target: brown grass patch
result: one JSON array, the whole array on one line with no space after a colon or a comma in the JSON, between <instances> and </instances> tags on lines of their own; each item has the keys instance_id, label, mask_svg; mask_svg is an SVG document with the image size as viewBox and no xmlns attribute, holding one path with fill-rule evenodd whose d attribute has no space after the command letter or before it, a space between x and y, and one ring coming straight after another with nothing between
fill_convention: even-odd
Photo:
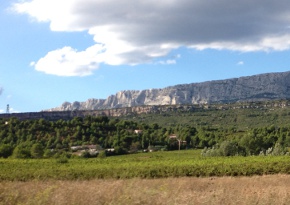
<instances>
[{"instance_id":1,"label":"brown grass patch","mask_svg":"<svg viewBox=\"0 0 290 205\"><path fill-rule=\"evenodd\" d=\"M57 204L61 205L76 204L156 204L165 205L184 204L253 204L290 204L290 175L272 175L270 176L236 177L206 178L177 178L155 179L139 179L117 180L100 180L78 181L51 181L9 182L0 182L0 204L7 205L18 204L27 205L39 204L46 205Z\"/></svg>"}]
</instances>

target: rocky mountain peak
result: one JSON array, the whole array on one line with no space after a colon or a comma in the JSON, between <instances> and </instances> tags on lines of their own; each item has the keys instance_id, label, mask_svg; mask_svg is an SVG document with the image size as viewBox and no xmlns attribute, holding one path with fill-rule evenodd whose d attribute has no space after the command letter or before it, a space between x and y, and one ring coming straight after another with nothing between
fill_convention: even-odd
<instances>
[{"instance_id":1,"label":"rocky mountain peak","mask_svg":"<svg viewBox=\"0 0 290 205\"><path fill-rule=\"evenodd\" d=\"M290 99L290 72L282 72L280 73L270 73L244 77L221 80L209 81L200 83L182 84L168 87L161 89L135 90L126 90L117 92L115 95L111 95L106 99L89 99L84 102L80 102L76 101L72 103L68 102L64 102L60 107L50 109L49 111L87 110L111 109L113 108L130 107L146 105L167 105L190 104L225 103L243 101L259 101L279 99Z\"/></svg>"}]
</instances>

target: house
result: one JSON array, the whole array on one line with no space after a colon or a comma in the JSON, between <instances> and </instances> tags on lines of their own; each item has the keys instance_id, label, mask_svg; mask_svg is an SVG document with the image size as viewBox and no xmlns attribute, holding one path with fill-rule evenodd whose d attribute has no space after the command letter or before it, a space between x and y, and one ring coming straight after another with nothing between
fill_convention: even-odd
<instances>
[{"instance_id":1,"label":"house","mask_svg":"<svg viewBox=\"0 0 290 205\"><path fill-rule=\"evenodd\" d=\"M157 145L155 146L149 145L146 151L144 149L144 152L150 151L148 152L162 151L166 150L166 146L161 146Z\"/></svg>"},{"instance_id":2,"label":"house","mask_svg":"<svg viewBox=\"0 0 290 205\"><path fill-rule=\"evenodd\" d=\"M187 141L180 141L181 145L186 145L187 143Z\"/></svg>"},{"instance_id":3,"label":"house","mask_svg":"<svg viewBox=\"0 0 290 205\"><path fill-rule=\"evenodd\" d=\"M142 134L142 130L134 130L134 133L137 134Z\"/></svg>"},{"instance_id":4,"label":"house","mask_svg":"<svg viewBox=\"0 0 290 205\"><path fill-rule=\"evenodd\" d=\"M82 149L82 146L72 146L71 149L73 151L77 151Z\"/></svg>"},{"instance_id":5,"label":"house","mask_svg":"<svg viewBox=\"0 0 290 205\"><path fill-rule=\"evenodd\" d=\"M84 145L80 146L73 146L72 145L71 150L75 151L80 150L92 150L93 149L98 150L102 150L102 147L99 145Z\"/></svg>"},{"instance_id":6,"label":"house","mask_svg":"<svg viewBox=\"0 0 290 205\"><path fill-rule=\"evenodd\" d=\"M169 136L169 139L177 139L177 135L173 134Z\"/></svg>"},{"instance_id":7,"label":"house","mask_svg":"<svg viewBox=\"0 0 290 205\"><path fill-rule=\"evenodd\" d=\"M95 154L99 153L100 150L104 150L103 149L100 145L83 145L81 146L72 146L71 149L76 155L80 155L84 152L88 152L92 155L96 155Z\"/></svg>"},{"instance_id":8,"label":"house","mask_svg":"<svg viewBox=\"0 0 290 205\"><path fill-rule=\"evenodd\" d=\"M178 148L180 151L181 146L186 146L187 145L187 141L184 141L178 138L177 135L173 134L169 136L169 140L170 140L172 144L174 144L178 143Z\"/></svg>"}]
</instances>

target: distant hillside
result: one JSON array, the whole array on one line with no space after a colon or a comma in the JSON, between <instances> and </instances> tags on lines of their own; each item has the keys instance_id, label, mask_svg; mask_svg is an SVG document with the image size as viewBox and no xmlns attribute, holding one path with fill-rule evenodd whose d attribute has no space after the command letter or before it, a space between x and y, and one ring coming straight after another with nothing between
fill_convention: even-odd
<instances>
[{"instance_id":1,"label":"distant hillside","mask_svg":"<svg viewBox=\"0 0 290 205\"><path fill-rule=\"evenodd\" d=\"M253 128L270 127L274 126L277 127L284 126L289 127L290 123L290 100L272 100L270 101L248 102L242 102L221 104L187 105L140 106L123 108L100 110L86 110L39 112L21 113L0 114L0 120L3 119L9 122L9 119L16 118L20 120L34 120L43 119L52 121L65 120L63 121L71 120L75 118L82 118L84 119L89 116L95 117L106 116L110 118L114 118L134 121L139 123L152 124L156 123L163 127L167 127L167 128L178 125L200 127L208 127L220 129L232 129L245 131Z\"/></svg>"},{"instance_id":2,"label":"distant hillside","mask_svg":"<svg viewBox=\"0 0 290 205\"><path fill-rule=\"evenodd\" d=\"M162 89L139 90L132 90L122 91L110 96L106 99L90 99L84 102L80 102L76 101L72 103L66 102L59 107L51 109L47 111L60 111L83 110L92 110L107 109L138 106L149 105L180 105L221 103L244 102L262 101L286 99L290 99L290 72L282 72L280 73L272 73L222 80L211 81L200 83L185 84L167 87Z\"/></svg>"}]
</instances>

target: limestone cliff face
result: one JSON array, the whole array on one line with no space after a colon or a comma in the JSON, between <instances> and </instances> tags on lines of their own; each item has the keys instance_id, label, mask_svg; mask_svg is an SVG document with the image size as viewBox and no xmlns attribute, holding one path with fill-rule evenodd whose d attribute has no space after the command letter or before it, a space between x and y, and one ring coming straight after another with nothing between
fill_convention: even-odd
<instances>
[{"instance_id":1,"label":"limestone cliff face","mask_svg":"<svg viewBox=\"0 0 290 205\"><path fill-rule=\"evenodd\" d=\"M191 104L202 104L219 103L251 101L258 101L278 99L290 99L290 72L283 72L281 73L273 73L244 77L222 80L211 81L200 83L185 84L168 87L161 89L139 90L132 90L122 91L110 96L106 99L90 99L85 102L75 102L71 103L67 102L63 103L60 107L50 109L50 111L88 110L108 109L126 107L130 107L146 105L168 105Z\"/></svg>"}]
</instances>

